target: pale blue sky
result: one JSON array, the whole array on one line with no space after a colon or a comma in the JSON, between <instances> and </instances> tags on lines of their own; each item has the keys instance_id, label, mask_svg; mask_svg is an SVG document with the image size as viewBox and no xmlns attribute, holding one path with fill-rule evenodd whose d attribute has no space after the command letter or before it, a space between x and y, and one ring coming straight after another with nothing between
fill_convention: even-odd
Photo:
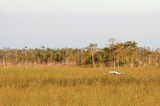
<instances>
[{"instance_id":1,"label":"pale blue sky","mask_svg":"<svg viewBox=\"0 0 160 106\"><path fill-rule=\"evenodd\" d=\"M99 47L104 47L108 42L108 38L116 38L120 42L131 41L135 41L141 46L150 46L151 48L155 48L160 47L160 0L0 0L0 48L6 47L17 48L22 48L27 45L30 48L40 47L41 45L45 45L46 47L55 48L71 47L78 48L84 47L89 45L89 43L98 43Z\"/></svg>"}]
</instances>

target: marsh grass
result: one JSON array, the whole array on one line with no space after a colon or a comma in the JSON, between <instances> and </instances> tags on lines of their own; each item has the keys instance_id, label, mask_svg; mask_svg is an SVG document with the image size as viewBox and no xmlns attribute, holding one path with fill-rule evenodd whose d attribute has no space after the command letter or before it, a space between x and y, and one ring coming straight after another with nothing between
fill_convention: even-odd
<instances>
[{"instance_id":1,"label":"marsh grass","mask_svg":"<svg viewBox=\"0 0 160 106\"><path fill-rule=\"evenodd\" d=\"M13 67L7 68L0 68L0 106L44 106L48 105L63 106L74 106L78 105L83 106L126 106L156 106L160 105L160 68L149 67L147 68L118 68L114 69L110 68L97 68L75 67L65 67L61 66L57 67L47 66L38 67L36 68L31 66L29 67L23 66L17 67ZM104 71L116 70L126 75L125 77L116 75L108 74L103 74Z\"/></svg>"}]
</instances>

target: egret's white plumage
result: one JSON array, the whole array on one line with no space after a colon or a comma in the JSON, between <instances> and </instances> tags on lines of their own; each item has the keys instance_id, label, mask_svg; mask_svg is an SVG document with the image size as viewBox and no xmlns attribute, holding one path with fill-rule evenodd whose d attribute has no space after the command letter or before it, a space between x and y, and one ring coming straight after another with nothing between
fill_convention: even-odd
<instances>
[{"instance_id":1,"label":"egret's white plumage","mask_svg":"<svg viewBox=\"0 0 160 106\"><path fill-rule=\"evenodd\" d=\"M104 72L104 74L111 73L111 74L115 74L125 76L124 74L114 71L110 71L108 72Z\"/></svg>"}]
</instances>

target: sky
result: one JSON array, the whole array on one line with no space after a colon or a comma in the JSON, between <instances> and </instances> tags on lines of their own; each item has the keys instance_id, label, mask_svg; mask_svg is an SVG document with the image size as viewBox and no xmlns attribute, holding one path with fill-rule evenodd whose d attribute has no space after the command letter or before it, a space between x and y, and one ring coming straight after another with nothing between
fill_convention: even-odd
<instances>
[{"instance_id":1,"label":"sky","mask_svg":"<svg viewBox=\"0 0 160 106\"><path fill-rule=\"evenodd\" d=\"M145 47L143 46L154 48L160 47L160 0L0 0L0 48L8 47L13 48L22 48L26 46L29 48L38 48L43 45L50 48L66 48L64 47L73 48L80 48L88 46L91 43L97 43L99 47L104 47L109 44L108 39L113 38L117 39L117 42L136 41L138 44L138 46Z\"/></svg>"}]
</instances>

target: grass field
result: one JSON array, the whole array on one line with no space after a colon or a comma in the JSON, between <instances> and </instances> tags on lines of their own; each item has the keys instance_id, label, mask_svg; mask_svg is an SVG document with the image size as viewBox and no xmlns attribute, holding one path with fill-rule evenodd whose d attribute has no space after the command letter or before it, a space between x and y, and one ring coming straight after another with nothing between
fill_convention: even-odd
<instances>
[{"instance_id":1,"label":"grass field","mask_svg":"<svg viewBox=\"0 0 160 106\"><path fill-rule=\"evenodd\" d=\"M125 77L116 75L108 74L103 74L103 72L114 70L111 68L95 68L73 67L65 67L61 66L57 67L47 66L36 67L38 68L21 66L21 67L0 68L0 106L80 106L139 106L160 106L160 68L150 68L152 67L144 68L119 68L113 69L126 75Z\"/></svg>"}]
</instances>

